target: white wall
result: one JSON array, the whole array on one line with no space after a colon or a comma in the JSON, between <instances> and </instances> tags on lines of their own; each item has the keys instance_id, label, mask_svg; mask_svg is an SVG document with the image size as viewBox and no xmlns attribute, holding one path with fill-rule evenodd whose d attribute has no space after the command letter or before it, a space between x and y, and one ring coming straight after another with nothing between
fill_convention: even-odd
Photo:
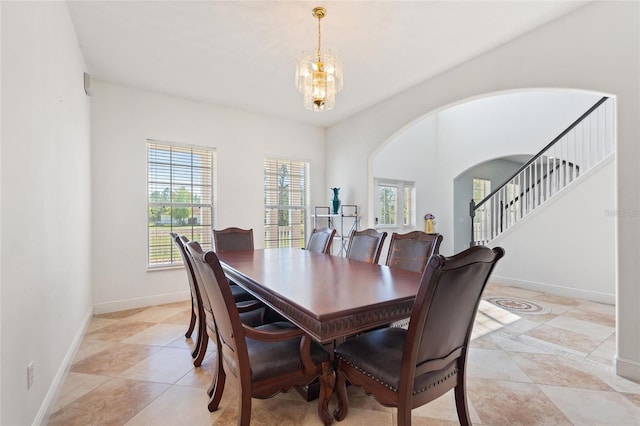
<instances>
[{"instance_id":1,"label":"white wall","mask_svg":"<svg viewBox=\"0 0 640 426\"><path fill-rule=\"evenodd\" d=\"M640 312L637 308L640 304L640 261L640 249L637 243L640 239L640 193L636 190L640 180L640 170L637 166L640 155L640 77L640 42L639 25L640 5L636 2L602 2L596 1L478 57L403 92L328 129L327 134L327 151L332 152L338 150L344 155L327 158L327 179L349 187L352 199L359 204L368 206L370 172L369 159L379 146L392 138L396 132L428 113L459 102L492 93L531 88L574 88L615 95L617 99L618 135L617 158L617 208L625 213L618 220L617 245L617 312L617 373L640 380Z\"/></svg>"},{"instance_id":2,"label":"white wall","mask_svg":"<svg viewBox=\"0 0 640 426\"><path fill-rule=\"evenodd\" d=\"M92 134L93 254L92 258L95 308L97 313L178 300L188 300L188 287L184 270L179 269L148 272L146 268L147 236L146 138L185 144L214 147L217 153L217 195L214 227L219 228L230 226L253 228L256 247L262 247L264 230L263 181L263 160L266 155L310 161L312 205L326 205L330 191L325 185L325 160L324 129L266 117L228 108L219 107L95 80L92 102Z\"/></svg>"},{"instance_id":3,"label":"white wall","mask_svg":"<svg viewBox=\"0 0 640 426\"><path fill-rule=\"evenodd\" d=\"M4 425L22 425L42 422L45 411L64 375L64 368L73 356L91 313L90 256L90 102L83 89L83 72L85 67L65 2L2 2L1 30L2 38L2 111L0 179L2 237L0 247L2 298L1 315L2 409L0 423ZM27 391L26 368L30 361L34 362L34 384Z\"/></svg>"},{"instance_id":4,"label":"white wall","mask_svg":"<svg viewBox=\"0 0 640 426\"><path fill-rule=\"evenodd\" d=\"M498 264L493 274L493 280L501 283L522 286L526 288L613 304L615 300L615 206L615 194L612 189L615 178L615 163L612 156L555 195L540 208L535 210L514 227L506 231L491 242L491 247L500 246L506 250L505 261Z\"/></svg>"},{"instance_id":5,"label":"white wall","mask_svg":"<svg viewBox=\"0 0 640 426\"><path fill-rule=\"evenodd\" d=\"M439 183L437 174L435 174L437 157L437 133L438 125L436 116L432 116L405 129L392 142L381 147L371 159L371 171L373 178L383 178L416 182L416 229L424 229L424 214L430 212L438 216L438 208L435 198ZM376 197L371 196L368 210L369 214L361 222L371 228L375 224L373 203ZM407 231L396 230L396 232L409 232Z\"/></svg>"}]
</instances>

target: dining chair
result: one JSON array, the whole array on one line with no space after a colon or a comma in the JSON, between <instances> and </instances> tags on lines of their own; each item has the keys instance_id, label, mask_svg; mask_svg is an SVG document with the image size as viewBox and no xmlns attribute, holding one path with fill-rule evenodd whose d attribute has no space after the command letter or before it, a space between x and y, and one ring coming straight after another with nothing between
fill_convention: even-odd
<instances>
[{"instance_id":1,"label":"dining chair","mask_svg":"<svg viewBox=\"0 0 640 426\"><path fill-rule=\"evenodd\" d=\"M211 317L207 323L207 315L209 302L205 294L198 271L195 270L193 259L191 255L187 250L186 246L189 241L186 236L178 236L176 243L178 249L191 283L192 281L196 293L198 334L192 354L194 366L199 367L206 354L210 333L206 330L211 328L213 321ZM245 300L235 301L242 305L243 312L242 317L243 322L255 325L261 324L265 322L265 310L262 303L254 299L249 301ZM193 242L198 247L200 247L199 243Z\"/></svg>"},{"instance_id":2,"label":"dining chair","mask_svg":"<svg viewBox=\"0 0 640 426\"><path fill-rule=\"evenodd\" d=\"M214 251L218 253L228 251L254 250L253 229L244 229L236 227L229 227L221 230L212 229L212 233L214 245Z\"/></svg>"},{"instance_id":3,"label":"dining chair","mask_svg":"<svg viewBox=\"0 0 640 426\"><path fill-rule=\"evenodd\" d=\"M305 386L320 376L320 397L318 403L318 413L327 425L333 420L328 410L328 399L331 394L334 375L330 355L323 346L311 339L305 332L288 322L277 322L255 327L247 326L241 322L238 308L234 301L227 281L217 256L212 250L201 254L194 243L187 243L187 249L192 253L196 268L199 272L209 300L217 332L217 358L216 373L208 406L209 411L217 410L223 394L226 374L231 373L239 380L240 386L238 426L249 425L251 416L251 398L267 398L296 386Z\"/></svg>"},{"instance_id":4,"label":"dining chair","mask_svg":"<svg viewBox=\"0 0 640 426\"><path fill-rule=\"evenodd\" d=\"M212 235L213 239L214 251L219 252L233 251L254 250L253 229L244 229L236 227L229 227L221 230L212 229ZM253 300L256 298L231 280L229 280L232 287L232 292L236 301L247 300Z\"/></svg>"},{"instance_id":5,"label":"dining chair","mask_svg":"<svg viewBox=\"0 0 640 426\"><path fill-rule=\"evenodd\" d=\"M307 244L306 249L310 251L319 253L330 254L331 252L331 247L333 239L336 233L336 229L331 228L327 227L321 228L314 228L312 231Z\"/></svg>"},{"instance_id":6,"label":"dining chair","mask_svg":"<svg viewBox=\"0 0 640 426\"><path fill-rule=\"evenodd\" d=\"M380 255L384 241L387 235L387 232L380 233L373 229L366 229L361 231L353 231L350 236L346 254L347 259L362 261L373 264L377 264L379 260Z\"/></svg>"},{"instance_id":7,"label":"dining chair","mask_svg":"<svg viewBox=\"0 0 640 426\"><path fill-rule=\"evenodd\" d=\"M202 344L203 332L206 333L203 322L204 316L201 295L197 285L195 275L192 265L185 252L183 238L175 232L170 232L171 237L178 250L186 271L190 289L191 297L191 314L190 323L187 331L185 337L190 338L197 324L197 336L192 355L196 367L201 365L204 354L198 358L198 352Z\"/></svg>"},{"instance_id":8,"label":"dining chair","mask_svg":"<svg viewBox=\"0 0 640 426\"><path fill-rule=\"evenodd\" d=\"M394 232L391 236L386 262L387 266L394 267L421 273L423 272L428 260L433 254L437 254L443 238L441 234L430 234L420 231L414 231L404 234L399 234Z\"/></svg>"},{"instance_id":9,"label":"dining chair","mask_svg":"<svg viewBox=\"0 0 640 426\"><path fill-rule=\"evenodd\" d=\"M435 255L431 257L422 277L410 318L408 329L396 328L385 328L361 334L337 346L334 350L337 374L336 389L339 403L334 411L334 417L339 421L344 419L348 412L347 381L375 397L382 405L397 408L397 426L409 426L411 422L411 410L428 403L454 388L457 413L460 425L471 425L466 395L465 376L470 337L482 292L498 260L504 256L504 249L476 246L450 257Z\"/></svg>"}]
</instances>

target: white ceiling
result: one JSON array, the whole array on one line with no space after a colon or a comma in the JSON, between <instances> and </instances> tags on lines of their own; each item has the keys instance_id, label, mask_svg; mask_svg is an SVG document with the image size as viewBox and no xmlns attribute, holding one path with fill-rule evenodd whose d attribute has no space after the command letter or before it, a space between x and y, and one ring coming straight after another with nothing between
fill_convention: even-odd
<instances>
[{"instance_id":1,"label":"white ceiling","mask_svg":"<svg viewBox=\"0 0 640 426\"><path fill-rule=\"evenodd\" d=\"M332 125L397 93L535 28L583 5L585 1L527 1L519 0L485 1L239 1L182 1L69 1L68 5L90 74L96 78L192 99L321 126ZM317 41L317 20L311 16L311 9L319 4L327 8L327 17L322 20L322 44L342 54L345 69L344 88L337 96L335 109L318 114L304 109L301 95L294 86L294 58L304 49L313 48Z\"/></svg>"}]
</instances>

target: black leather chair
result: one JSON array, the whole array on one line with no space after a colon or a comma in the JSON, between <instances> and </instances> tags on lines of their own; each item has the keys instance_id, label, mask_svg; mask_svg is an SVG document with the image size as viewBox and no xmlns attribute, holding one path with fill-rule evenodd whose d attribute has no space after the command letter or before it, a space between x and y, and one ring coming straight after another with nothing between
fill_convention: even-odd
<instances>
[{"instance_id":1,"label":"black leather chair","mask_svg":"<svg viewBox=\"0 0 640 426\"><path fill-rule=\"evenodd\" d=\"M492 249L477 245L451 257L436 255L431 257L421 279L407 330L400 328L385 328L361 334L337 346L334 352L337 372L336 389L339 401L333 415L339 421L344 419L348 412L347 381L354 385L361 386L366 393L372 395L383 405L397 408L398 426L407 426L411 424L411 410L427 403L454 389L458 416L461 425L470 425L465 386L465 373L470 337L482 292L497 262L505 254L502 248Z\"/></svg>"},{"instance_id":2,"label":"black leather chair","mask_svg":"<svg viewBox=\"0 0 640 426\"><path fill-rule=\"evenodd\" d=\"M198 270L208 296L217 332L217 372L212 385L208 407L209 411L216 411L223 395L226 374L233 374L239 380L240 386L238 425L249 425L251 416L251 398L268 398L280 392L296 386L306 385L318 377L322 377L318 410L325 423L329 424L332 420L328 410L328 401L333 381L333 371L329 353L300 329L287 322L278 322L251 328L241 322L239 312L216 254L212 251L200 254L194 243L187 243L187 249L193 255L195 267Z\"/></svg>"},{"instance_id":3,"label":"black leather chair","mask_svg":"<svg viewBox=\"0 0 640 426\"><path fill-rule=\"evenodd\" d=\"M362 261L374 264L378 263L382 247L387 235L386 232L379 233L374 229L367 229L360 231L352 231L347 249L346 256L349 259Z\"/></svg>"}]
</instances>

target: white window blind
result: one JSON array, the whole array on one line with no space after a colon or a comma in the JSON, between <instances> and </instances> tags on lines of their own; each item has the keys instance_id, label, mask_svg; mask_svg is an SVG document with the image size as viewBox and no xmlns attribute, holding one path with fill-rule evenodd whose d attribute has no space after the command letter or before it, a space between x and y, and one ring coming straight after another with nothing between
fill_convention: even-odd
<instances>
[{"instance_id":1,"label":"white window blind","mask_svg":"<svg viewBox=\"0 0 640 426\"><path fill-rule=\"evenodd\" d=\"M205 250L211 248L211 232L213 221L213 204L215 151L211 149L182 146L149 140L147 144L148 174L148 268L164 267L181 264L181 259L169 232L175 232L200 243Z\"/></svg>"},{"instance_id":2,"label":"white window blind","mask_svg":"<svg viewBox=\"0 0 640 426\"><path fill-rule=\"evenodd\" d=\"M305 243L309 179L309 164L305 162L273 158L264 158L264 202L265 210L264 223L265 227L264 244L265 248L286 247L304 247Z\"/></svg>"}]
</instances>

